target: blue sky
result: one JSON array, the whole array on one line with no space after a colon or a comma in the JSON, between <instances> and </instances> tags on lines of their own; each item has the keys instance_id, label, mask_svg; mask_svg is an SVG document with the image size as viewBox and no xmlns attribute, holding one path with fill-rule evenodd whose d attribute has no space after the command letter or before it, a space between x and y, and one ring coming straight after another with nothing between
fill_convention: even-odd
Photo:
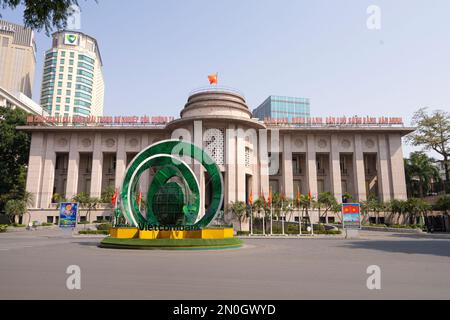
<instances>
[{"instance_id":1,"label":"blue sky","mask_svg":"<svg viewBox=\"0 0 450 320\"><path fill-rule=\"evenodd\" d=\"M97 38L103 58L106 89L104 114L109 115L178 115L191 90L208 84L207 75L218 71L220 84L237 88L244 93L251 108L255 108L270 94L310 97L312 114L317 116L338 115L402 116L409 120L413 112L423 105L435 109L450 109L450 0L421 1L411 0L339 0L290 0L225 0L221 1L205 0L124 1L104 0L79 0L82 11L82 31ZM50 39L42 32L37 35L38 64L33 98L38 101L44 52L51 47ZM366 26L367 15L366 10L369 5L379 5L382 14L381 31L369 30ZM5 20L22 23L22 10L10 11L1 11Z\"/></svg>"}]
</instances>

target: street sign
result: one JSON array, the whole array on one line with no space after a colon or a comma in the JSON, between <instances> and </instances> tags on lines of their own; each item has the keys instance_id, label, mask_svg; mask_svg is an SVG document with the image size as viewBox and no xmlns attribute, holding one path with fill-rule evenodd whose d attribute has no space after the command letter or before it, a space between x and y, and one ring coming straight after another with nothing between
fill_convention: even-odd
<instances>
[{"instance_id":1,"label":"street sign","mask_svg":"<svg viewBox=\"0 0 450 320\"><path fill-rule=\"evenodd\" d=\"M63 202L65 203L60 203L60 208L59 227L62 228L66 228L64 229L71 228L75 228L77 224L78 207L78 203L69 203Z\"/></svg>"},{"instance_id":2,"label":"street sign","mask_svg":"<svg viewBox=\"0 0 450 320\"><path fill-rule=\"evenodd\" d=\"M345 203L347 204L342 204L343 226L346 229L361 229L361 205L358 203Z\"/></svg>"}]
</instances>

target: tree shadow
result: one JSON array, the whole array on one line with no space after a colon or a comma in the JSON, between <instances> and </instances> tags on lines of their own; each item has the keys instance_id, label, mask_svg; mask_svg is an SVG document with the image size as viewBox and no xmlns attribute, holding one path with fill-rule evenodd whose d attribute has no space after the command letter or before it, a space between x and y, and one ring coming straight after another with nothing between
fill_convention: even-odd
<instances>
[{"instance_id":1,"label":"tree shadow","mask_svg":"<svg viewBox=\"0 0 450 320\"><path fill-rule=\"evenodd\" d=\"M435 256L450 257L450 241L441 240L432 241L426 240L403 240L391 241L387 240L365 241L354 241L340 247L355 249L375 250L395 253L416 254L433 255Z\"/></svg>"}]
</instances>

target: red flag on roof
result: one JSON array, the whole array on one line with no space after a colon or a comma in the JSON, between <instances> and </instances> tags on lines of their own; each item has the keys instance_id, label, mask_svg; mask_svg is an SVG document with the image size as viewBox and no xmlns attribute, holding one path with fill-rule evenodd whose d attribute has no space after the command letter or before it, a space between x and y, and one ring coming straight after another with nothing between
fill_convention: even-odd
<instances>
[{"instance_id":1,"label":"red flag on roof","mask_svg":"<svg viewBox=\"0 0 450 320\"><path fill-rule=\"evenodd\" d=\"M218 73L214 74L212 74L208 76L208 79L211 85L217 85L218 83Z\"/></svg>"}]
</instances>

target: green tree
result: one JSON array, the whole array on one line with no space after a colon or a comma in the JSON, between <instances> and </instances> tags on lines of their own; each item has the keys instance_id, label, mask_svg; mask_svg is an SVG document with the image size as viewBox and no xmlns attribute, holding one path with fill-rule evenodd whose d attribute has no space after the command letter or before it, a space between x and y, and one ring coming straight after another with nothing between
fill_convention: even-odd
<instances>
[{"instance_id":1,"label":"green tree","mask_svg":"<svg viewBox=\"0 0 450 320\"><path fill-rule=\"evenodd\" d=\"M433 159L429 157L423 152L414 152L410 154L410 158L405 160L405 170L406 178L409 190L411 195L414 195L415 185L414 181L417 180L418 184L418 196L422 198L427 195L428 192L431 191L431 184L434 180L436 182L440 180L439 171L435 165Z\"/></svg>"},{"instance_id":2,"label":"green tree","mask_svg":"<svg viewBox=\"0 0 450 320\"><path fill-rule=\"evenodd\" d=\"M431 205L429 204L425 201L421 199L415 198L411 198L406 201L406 210L408 214L408 216L406 222L408 224L416 224L416 223L417 218L420 218L420 224L423 226L426 213L431 210Z\"/></svg>"},{"instance_id":3,"label":"green tree","mask_svg":"<svg viewBox=\"0 0 450 320\"><path fill-rule=\"evenodd\" d=\"M443 211L445 215L448 215L448 211L450 211L450 195L445 195L441 197L440 197L437 202L437 208L442 211Z\"/></svg>"},{"instance_id":4,"label":"green tree","mask_svg":"<svg viewBox=\"0 0 450 320\"><path fill-rule=\"evenodd\" d=\"M319 193L318 196L317 200L315 203L315 205L319 212L319 218L321 217L325 217L327 222L328 220L328 212L332 211L332 209L336 206L337 202L336 198L329 192L325 192L323 193ZM321 214L322 209L323 210L323 214L321 216ZM319 225L320 223L320 218L319 220Z\"/></svg>"},{"instance_id":5,"label":"green tree","mask_svg":"<svg viewBox=\"0 0 450 320\"><path fill-rule=\"evenodd\" d=\"M79 194L78 194L73 197L73 201L78 203L80 207L86 210L86 219L89 223L91 220L90 216L93 209L94 210L99 205L101 201L99 198L91 197L87 194L85 193L81 193Z\"/></svg>"},{"instance_id":6,"label":"green tree","mask_svg":"<svg viewBox=\"0 0 450 320\"><path fill-rule=\"evenodd\" d=\"M439 110L434 111L429 115L426 108L422 108L416 112L413 118L412 124L417 127L417 130L413 133L409 135L408 140L413 146L423 146L424 150L427 151L433 150L434 151L443 157L443 162L445 171L446 183L446 191L449 192L450 182L450 173L449 169L450 153L450 113Z\"/></svg>"},{"instance_id":7,"label":"green tree","mask_svg":"<svg viewBox=\"0 0 450 320\"><path fill-rule=\"evenodd\" d=\"M48 36L50 32L55 26L58 29L64 29L67 25L67 20L69 16L69 12L68 9L73 5L78 5L78 0L0 0L0 5L4 10L5 8L16 9L22 5L24 9L23 15L24 25L33 29L40 30L45 29Z\"/></svg>"},{"instance_id":8,"label":"green tree","mask_svg":"<svg viewBox=\"0 0 450 320\"><path fill-rule=\"evenodd\" d=\"M24 215L27 211L27 206L26 201L22 200L14 199L13 200L9 200L6 204L5 210L7 215L9 218L11 223L14 223L16 217L20 217Z\"/></svg>"},{"instance_id":9,"label":"green tree","mask_svg":"<svg viewBox=\"0 0 450 320\"><path fill-rule=\"evenodd\" d=\"M27 165L29 156L30 140L29 134L16 130L16 126L25 125L27 113L19 109L15 109L0 107L0 197L0 211L4 211L6 202L13 199L22 199L25 194Z\"/></svg>"},{"instance_id":10,"label":"green tree","mask_svg":"<svg viewBox=\"0 0 450 320\"><path fill-rule=\"evenodd\" d=\"M106 204L111 204L112 198L115 192L115 188L113 186L109 186L102 192L101 197L101 203Z\"/></svg>"},{"instance_id":11,"label":"green tree","mask_svg":"<svg viewBox=\"0 0 450 320\"><path fill-rule=\"evenodd\" d=\"M240 231L242 231L242 225L243 219L244 221L247 216L247 207L244 201L237 201L236 202L232 202L228 205L228 209L233 215L235 217L238 219L240 225L239 226Z\"/></svg>"}]
</instances>

